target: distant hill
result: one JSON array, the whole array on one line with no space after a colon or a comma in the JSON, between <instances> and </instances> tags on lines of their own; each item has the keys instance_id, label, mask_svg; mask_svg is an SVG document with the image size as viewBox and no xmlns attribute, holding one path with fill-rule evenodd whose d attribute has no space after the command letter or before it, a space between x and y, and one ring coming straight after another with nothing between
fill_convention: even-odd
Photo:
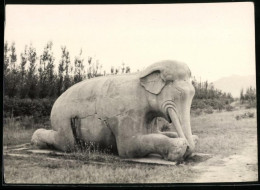
<instances>
[{"instance_id":1,"label":"distant hill","mask_svg":"<svg viewBox=\"0 0 260 190\"><path fill-rule=\"evenodd\" d=\"M213 82L214 87L225 92L230 92L234 98L240 96L240 91L243 87L245 93L245 89L251 86L254 88L256 88L256 76L254 75L245 76L235 75L231 75L233 76L225 77L224 77Z\"/></svg>"}]
</instances>

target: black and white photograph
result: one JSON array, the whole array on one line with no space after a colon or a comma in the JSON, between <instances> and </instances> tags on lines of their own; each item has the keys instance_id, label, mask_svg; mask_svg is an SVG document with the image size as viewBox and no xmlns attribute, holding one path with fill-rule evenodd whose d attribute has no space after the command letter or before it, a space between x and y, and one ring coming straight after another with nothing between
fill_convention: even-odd
<instances>
[{"instance_id":1,"label":"black and white photograph","mask_svg":"<svg viewBox=\"0 0 260 190\"><path fill-rule=\"evenodd\" d=\"M257 106L256 83L255 28L255 8L253 2L230 2L226 3L172 3L150 4L5 4L3 79L3 184L176 184L258 182Z\"/></svg>"}]
</instances>

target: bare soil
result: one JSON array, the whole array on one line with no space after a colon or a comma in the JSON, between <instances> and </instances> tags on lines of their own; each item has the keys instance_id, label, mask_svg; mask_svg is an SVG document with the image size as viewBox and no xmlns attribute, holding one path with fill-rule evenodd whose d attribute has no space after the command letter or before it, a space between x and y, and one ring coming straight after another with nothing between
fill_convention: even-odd
<instances>
[{"instance_id":1,"label":"bare soil","mask_svg":"<svg viewBox=\"0 0 260 190\"><path fill-rule=\"evenodd\" d=\"M193 182L247 182L258 181L258 176L257 145L257 140L255 135L249 140L247 140L246 147L242 151L235 154L226 158L222 159L218 156L212 158L193 167L197 172L202 174L197 178L195 178Z\"/></svg>"}]
</instances>

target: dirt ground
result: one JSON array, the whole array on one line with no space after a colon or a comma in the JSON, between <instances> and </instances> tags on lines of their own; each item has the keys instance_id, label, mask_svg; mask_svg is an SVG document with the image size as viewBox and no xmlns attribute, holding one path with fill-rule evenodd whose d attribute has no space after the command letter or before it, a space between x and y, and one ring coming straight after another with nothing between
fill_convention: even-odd
<instances>
[{"instance_id":1,"label":"dirt ground","mask_svg":"<svg viewBox=\"0 0 260 190\"><path fill-rule=\"evenodd\" d=\"M256 135L254 135L251 140L246 143L246 147L241 151L239 151L234 155L228 157L222 158L219 156L212 156L204 161L194 164L190 169L196 173L192 178L188 178L183 182L188 183L199 183L222 182L253 182L258 180L258 173L257 166L258 168L257 153L257 142ZM48 156L49 150L43 151L45 150L33 150L37 152L45 154L45 158L49 161L56 161L60 158L50 157ZM22 154L18 152L18 154L9 154L9 156L22 157L26 159L33 156L26 154ZM157 160L147 159L149 160L142 160L136 162L156 163ZM167 161L159 161L160 165L168 165L170 168L170 164L167 164ZM18 151L24 150L28 149L23 147L16 149ZM33 154L36 159L39 156L44 156L37 154ZM9 151L5 149L6 154ZM94 164L98 162L90 162ZM8 149L11 151L12 153L12 149ZM175 165L173 162L171 165Z\"/></svg>"},{"instance_id":2,"label":"dirt ground","mask_svg":"<svg viewBox=\"0 0 260 190\"><path fill-rule=\"evenodd\" d=\"M252 136L252 139L247 141L247 147L243 151L231 156L222 159L218 156L210 159L193 167L194 170L202 171L202 175L197 178L195 178L193 182L205 182L250 182L258 180L258 173L257 166L258 168L257 153L257 141L256 136Z\"/></svg>"},{"instance_id":3,"label":"dirt ground","mask_svg":"<svg viewBox=\"0 0 260 190\"><path fill-rule=\"evenodd\" d=\"M197 156L192 157L191 159L177 165L173 163L167 165L167 161L152 163L146 164L147 160L135 162L127 160L123 160L118 157L107 154L96 153L86 154L77 153L73 154L62 154L46 152L42 150L35 153L29 143L32 134L31 130L23 130L16 131L11 129L4 132L4 136L13 138L6 138L7 142L4 147L4 174L7 183L38 183L45 184L55 183L59 184L82 183L86 184L91 183L199 183L222 182L253 182L258 181L257 126L256 118L244 118L237 121L236 116L249 112L253 112L256 116L256 109L239 109L231 112L222 112L203 115L192 118L192 124L194 133L200 137L196 152ZM10 144L13 140L17 140L17 143ZM18 135L21 133L27 135Z\"/></svg>"}]
</instances>

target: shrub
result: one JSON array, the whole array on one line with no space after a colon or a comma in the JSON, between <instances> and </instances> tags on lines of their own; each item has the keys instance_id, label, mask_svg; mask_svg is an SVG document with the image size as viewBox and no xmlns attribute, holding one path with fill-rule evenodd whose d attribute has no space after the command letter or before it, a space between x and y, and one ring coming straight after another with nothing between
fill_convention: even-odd
<instances>
[{"instance_id":1,"label":"shrub","mask_svg":"<svg viewBox=\"0 0 260 190\"><path fill-rule=\"evenodd\" d=\"M206 105L203 100L199 99L194 99L192 102L191 109L195 109L194 110L198 109L202 109L206 108Z\"/></svg>"},{"instance_id":2,"label":"shrub","mask_svg":"<svg viewBox=\"0 0 260 190\"><path fill-rule=\"evenodd\" d=\"M192 102L191 109L195 109L194 110L198 108L201 109L207 109L208 107L212 107L211 108L216 110L220 110L224 109L225 104L226 106L226 101L224 98L223 100L219 99L194 99Z\"/></svg>"},{"instance_id":3,"label":"shrub","mask_svg":"<svg viewBox=\"0 0 260 190\"><path fill-rule=\"evenodd\" d=\"M226 111L233 111L234 109L234 107L230 105L226 105L228 106L225 106Z\"/></svg>"},{"instance_id":4,"label":"shrub","mask_svg":"<svg viewBox=\"0 0 260 190\"><path fill-rule=\"evenodd\" d=\"M238 115L236 115L236 118L235 116L236 120L240 120L242 118Z\"/></svg>"},{"instance_id":5,"label":"shrub","mask_svg":"<svg viewBox=\"0 0 260 190\"><path fill-rule=\"evenodd\" d=\"M33 100L29 99L25 99L11 98L5 97L4 100L4 117L9 117L28 116L32 116L35 118L45 116L49 116L52 108L52 106L55 100L53 99L35 99Z\"/></svg>"},{"instance_id":6,"label":"shrub","mask_svg":"<svg viewBox=\"0 0 260 190\"><path fill-rule=\"evenodd\" d=\"M254 113L252 112L248 112L248 116L249 118L253 118L254 117Z\"/></svg>"},{"instance_id":7,"label":"shrub","mask_svg":"<svg viewBox=\"0 0 260 190\"><path fill-rule=\"evenodd\" d=\"M207 105L211 106L213 109L218 110L216 109L221 110L223 109L225 104L225 100L215 99L207 99L209 100L205 100Z\"/></svg>"},{"instance_id":8,"label":"shrub","mask_svg":"<svg viewBox=\"0 0 260 190\"><path fill-rule=\"evenodd\" d=\"M252 112L247 112L245 113L240 115L236 115L235 119L236 118L238 120L245 118L254 118L254 113Z\"/></svg>"},{"instance_id":9,"label":"shrub","mask_svg":"<svg viewBox=\"0 0 260 190\"><path fill-rule=\"evenodd\" d=\"M195 115L198 116L202 114L202 109L196 109L194 112Z\"/></svg>"},{"instance_id":10,"label":"shrub","mask_svg":"<svg viewBox=\"0 0 260 190\"><path fill-rule=\"evenodd\" d=\"M256 100L252 101L249 101L246 106L247 109L254 108L256 108Z\"/></svg>"},{"instance_id":11,"label":"shrub","mask_svg":"<svg viewBox=\"0 0 260 190\"><path fill-rule=\"evenodd\" d=\"M212 107L210 105L204 112L208 114L212 114L214 112Z\"/></svg>"}]
</instances>

